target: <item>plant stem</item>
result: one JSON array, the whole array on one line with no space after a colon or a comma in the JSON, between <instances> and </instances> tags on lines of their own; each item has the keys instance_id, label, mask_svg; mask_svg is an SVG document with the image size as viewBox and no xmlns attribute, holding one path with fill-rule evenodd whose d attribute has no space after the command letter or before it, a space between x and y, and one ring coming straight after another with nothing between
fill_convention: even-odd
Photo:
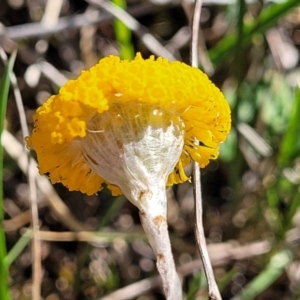
<instances>
[{"instance_id":1,"label":"plant stem","mask_svg":"<svg viewBox=\"0 0 300 300\"><path fill-rule=\"evenodd\" d=\"M207 279L208 287L208 296L210 300L221 300L222 298L220 293L215 279L213 270L208 252L206 243L204 230L203 225L203 221L202 198L201 188L200 173L200 169L198 164L194 161L193 168L193 178L194 188L195 210L196 221L195 226L195 236L198 247L199 253L203 264L203 268ZM196 183L196 178L199 180Z\"/></svg>"},{"instance_id":2,"label":"plant stem","mask_svg":"<svg viewBox=\"0 0 300 300\"><path fill-rule=\"evenodd\" d=\"M167 221L164 217L160 215L156 216L152 216L146 212L140 211L140 217L144 230L155 253L157 261L157 268L161 276L163 284L163 288L166 298L170 300L182 300L181 284L176 270L172 253L168 231Z\"/></svg>"},{"instance_id":3,"label":"plant stem","mask_svg":"<svg viewBox=\"0 0 300 300\"><path fill-rule=\"evenodd\" d=\"M195 226L195 235L198 248L201 259L203 263L204 271L207 279L209 299L218 300L222 299L217 285L215 279L207 248L204 231L203 224L202 196L201 189L200 171L199 164L195 160L193 163L193 189L194 193L195 213L195 217L196 221ZM196 0L195 2L194 13L192 23L192 30L191 53L191 65L194 67L198 67L198 41L200 21L201 12L202 4L202 0Z\"/></svg>"},{"instance_id":4,"label":"plant stem","mask_svg":"<svg viewBox=\"0 0 300 300\"><path fill-rule=\"evenodd\" d=\"M167 300L182 300L182 294L181 283L175 267L170 241L166 216L166 210L164 206L166 205L166 197L165 188L163 187L154 193L149 193L142 201L147 204L142 206L140 209L140 216L141 222L150 244L156 256L157 262L157 268L161 276L163 285L163 289Z\"/></svg>"}]
</instances>

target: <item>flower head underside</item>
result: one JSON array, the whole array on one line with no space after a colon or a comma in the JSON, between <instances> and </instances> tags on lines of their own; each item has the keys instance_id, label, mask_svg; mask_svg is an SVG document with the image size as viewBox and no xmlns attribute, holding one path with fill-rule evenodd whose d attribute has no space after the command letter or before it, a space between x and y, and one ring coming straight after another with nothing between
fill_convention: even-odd
<instances>
[{"instance_id":1,"label":"flower head underside","mask_svg":"<svg viewBox=\"0 0 300 300\"><path fill-rule=\"evenodd\" d=\"M188 179L183 169L193 160L197 161L204 168L211 159L217 159L219 152L219 144L225 140L231 125L230 110L228 104L220 90L199 70L179 62L170 62L165 59L151 57L145 60L138 53L134 60L128 61L115 56L104 58L95 66L81 74L78 79L69 81L60 89L59 94L51 97L39 108L34 116L34 127L31 136L27 138L27 146L36 150L40 174L48 173L53 183L61 182L71 190L77 190L90 195L100 190L105 182L114 194L120 194L120 182L115 182L96 168L100 162L86 149L97 140L101 141L102 145L93 155L99 155L104 162L107 155L103 146L109 133L115 147L120 150L120 156L125 156L129 143L131 151L145 161L146 168L155 150L164 152L161 164L168 163L168 154L173 157L171 170L167 169L166 179L167 185L184 182ZM157 143L159 139L166 140L170 135L174 141L168 146L167 142ZM174 142L177 146L176 151L168 152L166 147L174 147ZM144 152L151 148L151 152L148 157ZM146 147L144 141L151 143ZM131 130L134 138L130 139ZM152 171L157 169L151 165ZM124 122L124 117L130 120ZM145 147L144 151L138 147Z\"/></svg>"}]
</instances>

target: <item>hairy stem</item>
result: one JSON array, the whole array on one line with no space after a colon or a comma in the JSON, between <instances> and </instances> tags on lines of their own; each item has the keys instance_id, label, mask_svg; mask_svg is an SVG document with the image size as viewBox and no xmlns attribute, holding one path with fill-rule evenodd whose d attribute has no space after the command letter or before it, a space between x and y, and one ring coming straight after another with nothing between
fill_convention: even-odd
<instances>
[{"instance_id":1,"label":"hairy stem","mask_svg":"<svg viewBox=\"0 0 300 300\"><path fill-rule=\"evenodd\" d=\"M140 209L140 217L142 225L148 238L150 244L156 256L157 262L157 268L161 276L163 285L163 289L167 300L182 300L182 294L181 283L178 275L176 270L172 252L171 247L166 216L164 213L159 213L159 209L157 213L154 213L147 209Z\"/></svg>"},{"instance_id":2,"label":"hairy stem","mask_svg":"<svg viewBox=\"0 0 300 300\"><path fill-rule=\"evenodd\" d=\"M167 218L167 203L166 190L164 181L159 181L150 183L150 184L145 192L141 192L138 194L143 196L139 197L139 208L141 221L149 242L156 256L156 266L162 280L163 289L167 300L182 300L182 295L181 284L176 270L172 252L168 229Z\"/></svg>"}]
</instances>

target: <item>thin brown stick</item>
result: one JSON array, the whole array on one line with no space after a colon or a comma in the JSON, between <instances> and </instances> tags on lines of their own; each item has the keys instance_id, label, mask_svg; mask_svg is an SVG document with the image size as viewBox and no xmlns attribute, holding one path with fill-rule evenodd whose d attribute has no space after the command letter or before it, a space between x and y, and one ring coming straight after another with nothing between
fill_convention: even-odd
<instances>
[{"instance_id":1,"label":"thin brown stick","mask_svg":"<svg viewBox=\"0 0 300 300\"><path fill-rule=\"evenodd\" d=\"M191 50L190 57L191 65L194 67L198 67L199 60L198 57L198 40L199 32L200 20L202 4L202 0L196 0L195 2L194 11L191 27L192 31Z\"/></svg>"},{"instance_id":2,"label":"thin brown stick","mask_svg":"<svg viewBox=\"0 0 300 300\"><path fill-rule=\"evenodd\" d=\"M41 292L42 273L41 258L41 244L39 234L39 219L37 199L37 195L35 178L34 174L35 168L33 161L33 159L29 157L28 175L30 195L31 211L31 218L33 234L32 239L32 261L33 273L32 296L32 300L40 300Z\"/></svg>"},{"instance_id":3,"label":"thin brown stick","mask_svg":"<svg viewBox=\"0 0 300 300\"><path fill-rule=\"evenodd\" d=\"M200 177L200 170L198 162L193 162L193 186L195 206L195 213L196 219L195 230L196 240L198 247L199 253L202 260L205 274L207 279L208 285L208 289L209 299L214 300L218 300L222 299L217 285L215 279L213 271L207 249L204 230L203 227L203 219L201 186ZM198 67L198 42L200 19L202 3L202 0L196 0L195 2L194 13L192 21L192 31L191 54L191 65L194 67Z\"/></svg>"},{"instance_id":4,"label":"thin brown stick","mask_svg":"<svg viewBox=\"0 0 300 300\"><path fill-rule=\"evenodd\" d=\"M200 169L198 164L194 162L193 167L193 177L194 189L195 211L196 218L195 231L196 240L200 256L203 263L204 271L207 279L209 299L214 300L220 300L222 299L217 285L215 279L206 244L205 235L203 227L203 221L202 214L203 216L202 205L201 183L200 180Z\"/></svg>"},{"instance_id":5,"label":"thin brown stick","mask_svg":"<svg viewBox=\"0 0 300 300\"><path fill-rule=\"evenodd\" d=\"M29 223L30 223L31 218L29 209L26 211L21 213L11 219L7 220L4 220L2 223L5 232L15 231L19 229Z\"/></svg>"},{"instance_id":6,"label":"thin brown stick","mask_svg":"<svg viewBox=\"0 0 300 300\"><path fill-rule=\"evenodd\" d=\"M118 238L126 240L128 242L132 242L137 240L142 241L140 240L147 241L146 235L142 233L135 233L129 232L131 233L117 232L105 232L81 231L77 232L71 231L63 232L43 231L39 231L40 239L44 241L66 242L67 241L77 241L93 243L97 243L97 245L101 244L105 245L112 242ZM24 235L32 236L32 231L27 229Z\"/></svg>"}]
</instances>

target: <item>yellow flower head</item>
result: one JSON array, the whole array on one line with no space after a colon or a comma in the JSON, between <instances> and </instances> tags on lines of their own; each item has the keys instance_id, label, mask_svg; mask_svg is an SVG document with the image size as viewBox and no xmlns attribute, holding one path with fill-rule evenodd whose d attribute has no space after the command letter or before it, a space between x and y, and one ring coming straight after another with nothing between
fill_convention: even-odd
<instances>
[{"instance_id":1,"label":"yellow flower head","mask_svg":"<svg viewBox=\"0 0 300 300\"><path fill-rule=\"evenodd\" d=\"M141 180L145 172L153 173L156 179L160 176L160 169L164 169L164 164L168 165L163 172L162 178L170 185L188 180L183 169L193 159L203 167L207 165L210 159L217 159L219 144L225 140L231 126L230 109L223 95L204 73L181 62L170 62L165 59L151 57L145 60L138 53L134 60L128 61L115 56L110 56L101 60L98 64L87 71L83 71L78 79L69 81L60 89L59 94L51 97L39 108L34 116L34 128L31 136L26 139L28 147L36 150L41 174L47 173L53 182L61 182L71 190L78 190L89 195L93 194L102 189L102 183L106 183L115 195L120 193L119 187L126 194L122 185L125 181L123 171L118 175L114 175L121 166L131 177L130 181ZM131 156L124 161L124 157L130 152ZM137 174L133 170L138 163Z\"/></svg>"}]
</instances>

